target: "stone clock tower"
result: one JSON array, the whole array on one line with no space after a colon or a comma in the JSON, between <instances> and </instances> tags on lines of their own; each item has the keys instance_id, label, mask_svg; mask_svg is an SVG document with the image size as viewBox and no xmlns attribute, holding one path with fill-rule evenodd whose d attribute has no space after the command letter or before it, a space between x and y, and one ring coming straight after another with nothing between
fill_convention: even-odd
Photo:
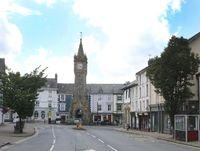
<instances>
[{"instance_id":1,"label":"stone clock tower","mask_svg":"<svg viewBox=\"0 0 200 151\"><path fill-rule=\"evenodd\" d=\"M73 100L71 108L71 113L74 119L75 118L81 118L85 124L89 123L90 118L90 114L89 103L86 90L86 85L87 67L87 56L84 54L82 42L82 38L81 37L78 50L78 54L74 56L74 68L75 80L74 87Z\"/></svg>"}]
</instances>

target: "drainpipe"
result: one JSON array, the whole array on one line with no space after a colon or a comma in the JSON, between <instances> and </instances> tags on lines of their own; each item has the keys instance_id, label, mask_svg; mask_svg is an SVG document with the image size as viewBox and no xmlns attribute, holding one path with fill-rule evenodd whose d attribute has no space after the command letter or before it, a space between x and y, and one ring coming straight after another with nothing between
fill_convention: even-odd
<instances>
[{"instance_id":1,"label":"drainpipe","mask_svg":"<svg viewBox=\"0 0 200 151\"><path fill-rule=\"evenodd\" d=\"M200 97L199 90L199 86L200 88L199 83L199 78L200 74L199 72L196 76L197 82L197 93L198 97L199 109L198 110L200 115L200 103L199 100L200 102L199 97Z\"/></svg>"},{"instance_id":2,"label":"drainpipe","mask_svg":"<svg viewBox=\"0 0 200 151\"><path fill-rule=\"evenodd\" d=\"M196 76L197 82L197 91L198 99L199 107L198 111L200 115L200 103L199 96L200 98L199 90L199 86L200 88L199 83L199 78L200 74L199 72ZM200 138L200 132L199 134L200 131L200 127L199 127L198 128L198 141ZM198 127L199 125L200 123L199 124L200 120L199 117L200 117L199 115L198 118Z\"/></svg>"}]
</instances>

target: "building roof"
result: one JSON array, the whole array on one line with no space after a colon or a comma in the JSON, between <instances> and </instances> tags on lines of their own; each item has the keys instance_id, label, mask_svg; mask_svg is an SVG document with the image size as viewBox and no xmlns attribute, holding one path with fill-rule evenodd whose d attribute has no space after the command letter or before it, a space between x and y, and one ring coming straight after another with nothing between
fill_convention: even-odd
<instances>
[{"instance_id":1,"label":"building roof","mask_svg":"<svg viewBox=\"0 0 200 151\"><path fill-rule=\"evenodd\" d=\"M138 85L137 80L134 80L134 81L127 83L124 84L122 89L124 89L122 90L128 89L134 86Z\"/></svg>"},{"instance_id":2,"label":"building roof","mask_svg":"<svg viewBox=\"0 0 200 151\"><path fill-rule=\"evenodd\" d=\"M58 85L58 93L71 94L73 94L74 86L74 84L66 83L58 83L57 87Z\"/></svg>"},{"instance_id":3,"label":"building roof","mask_svg":"<svg viewBox=\"0 0 200 151\"><path fill-rule=\"evenodd\" d=\"M57 80L54 78L47 78L46 87L51 88L57 88Z\"/></svg>"},{"instance_id":4,"label":"building roof","mask_svg":"<svg viewBox=\"0 0 200 151\"><path fill-rule=\"evenodd\" d=\"M187 40L189 40L189 43L193 42L195 40L200 37L200 32L196 34Z\"/></svg>"},{"instance_id":5,"label":"building roof","mask_svg":"<svg viewBox=\"0 0 200 151\"><path fill-rule=\"evenodd\" d=\"M80 40L78 51L78 56L83 56L84 54L82 42L82 37Z\"/></svg>"},{"instance_id":6,"label":"building roof","mask_svg":"<svg viewBox=\"0 0 200 151\"><path fill-rule=\"evenodd\" d=\"M136 75L141 74L145 72L147 70L148 66L144 68L136 73Z\"/></svg>"},{"instance_id":7,"label":"building roof","mask_svg":"<svg viewBox=\"0 0 200 151\"><path fill-rule=\"evenodd\" d=\"M98 93L106 94L121 93L122 93L123 84L87 84L87 87L88 93L93 94L100 94Z\"/></svg>"}]
</instances>

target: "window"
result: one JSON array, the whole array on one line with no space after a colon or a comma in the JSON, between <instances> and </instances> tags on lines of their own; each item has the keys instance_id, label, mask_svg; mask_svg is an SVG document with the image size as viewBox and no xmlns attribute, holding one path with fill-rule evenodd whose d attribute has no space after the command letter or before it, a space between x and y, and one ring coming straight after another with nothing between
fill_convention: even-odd
<instances>
[{"instance_id":1,"label":"window","mask_svg":"<svg viewBox=\"0 0 200 151\"><path fill-rule=\"evenodd\" d=\"M121 111L122 109L122 104L117 104L117 111Z\"/></svg>"},{"instance_id":2,"label":"window","mask_svg":"<svg viewBox=\"0 0 200 151\"><path fill-rule=\"evenodd\" d=\"M108 100L111 100L111 96L108 96Z\"/></svg>"},{"instance_id":3,"label":"window","mask_svg":"<svg viewBox=\"0 0 200 151\"><path fill-rule=\"evenodd\" d=\"M147 108L149 105L149 100L147 98L146 103Z\"/></svg>"},{"instance_id":4,"label":"window","mask_svg":"<svg viewBox=\"0 0 200 151\"><path fill-rule=\"evenodd\" d=\"M111 111L111 105L108 105L108 111Z\"/></svg>"},{"instance_id":5,"label":"window","mask_svg":"<svg viewBox=\"0 0 200 151\"><path fill-rule=\"evenodd\" d=\"M148 96L148 83L146 86L146 96Z\"/></svg>"},{"instance_id":6,"label":"window","mask_svg":"<svg viewBox=\"0 0 200 151\"><path fill-rule=\"evenodd\" d=\"M66 104L62 103L60 105L60 111L65 111L65 105Z\"/></svg>"},{"instance_id":7,"label":"window","mask_svg":"<svg viewBox=\"0 0 200 151\"><path fill-rule=\"evenodd\" d=\"M122 96L121 95L117 95L117 100L120 101L122 100Z\"/></svg>"},{"instance_id":8,"label":"window","mask_svg":"<svg viewBox=\"0 0 200 151\"><path fill-rule=\"evenodd\" d=\"M97 106L97 110L100 111L101 111L101 105L98 104Z\"/></svg>"},{"instance_id":9,"label":"window","mask_svg":"<svg viewBox=\"0 0 200 151\"><path fill-rule=\"evenodd\" d=\"M139 89L139 95L140 93L139 97L141 98L141 86Z\"/></svg>"},{"instance_id":10,"label":"window","mask_svg":"<svg viewBox=\"0 0 200 151\"><path fill-rule=\"evenodd\" d=\"M128 91L128 98L130 98L130 88Z\"/></svg>"},{"instance_id":11,"label":"window","mask_svg":"<svg viewBox=\"0 0 200 151\"><path fill-rule=\"evenodd\" d=\"M65 95L61 94L61 101L65 101L64 96Z\"/></svg>"},{"instance_id":12,"label":"window","mask_svg":"<svg viewBox=\"0 0 200 151\"><path fill-rule=\"evenodd\" d=\"M35 111L34 114L34 118L38 118L38 111Z\"/></svg>"},{"instance_id":13,"label":"window","mask_svg":"<svg viewBox=\"0 0 200 151\"><path fill-rule=\"evenodd\" d=\"M51 108L52 106L52 104L50 103L48 103L48 107Z\"/></svg>"}]
</instances>

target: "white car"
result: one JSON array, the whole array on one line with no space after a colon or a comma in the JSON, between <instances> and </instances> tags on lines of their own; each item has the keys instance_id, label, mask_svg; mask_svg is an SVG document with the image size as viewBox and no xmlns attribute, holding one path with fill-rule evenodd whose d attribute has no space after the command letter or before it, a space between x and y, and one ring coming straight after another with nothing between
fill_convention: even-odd
<instances>
[{"instance_id":1,"label":"white car","mask_svg":"<svg viewBox=\"0 0 200 151\"><path fill-rule=\"evenodd\" d=\"M18 116L13 118L13 123L15 123L19 121L19 117Z\"/></svg>"}]
</instances>

